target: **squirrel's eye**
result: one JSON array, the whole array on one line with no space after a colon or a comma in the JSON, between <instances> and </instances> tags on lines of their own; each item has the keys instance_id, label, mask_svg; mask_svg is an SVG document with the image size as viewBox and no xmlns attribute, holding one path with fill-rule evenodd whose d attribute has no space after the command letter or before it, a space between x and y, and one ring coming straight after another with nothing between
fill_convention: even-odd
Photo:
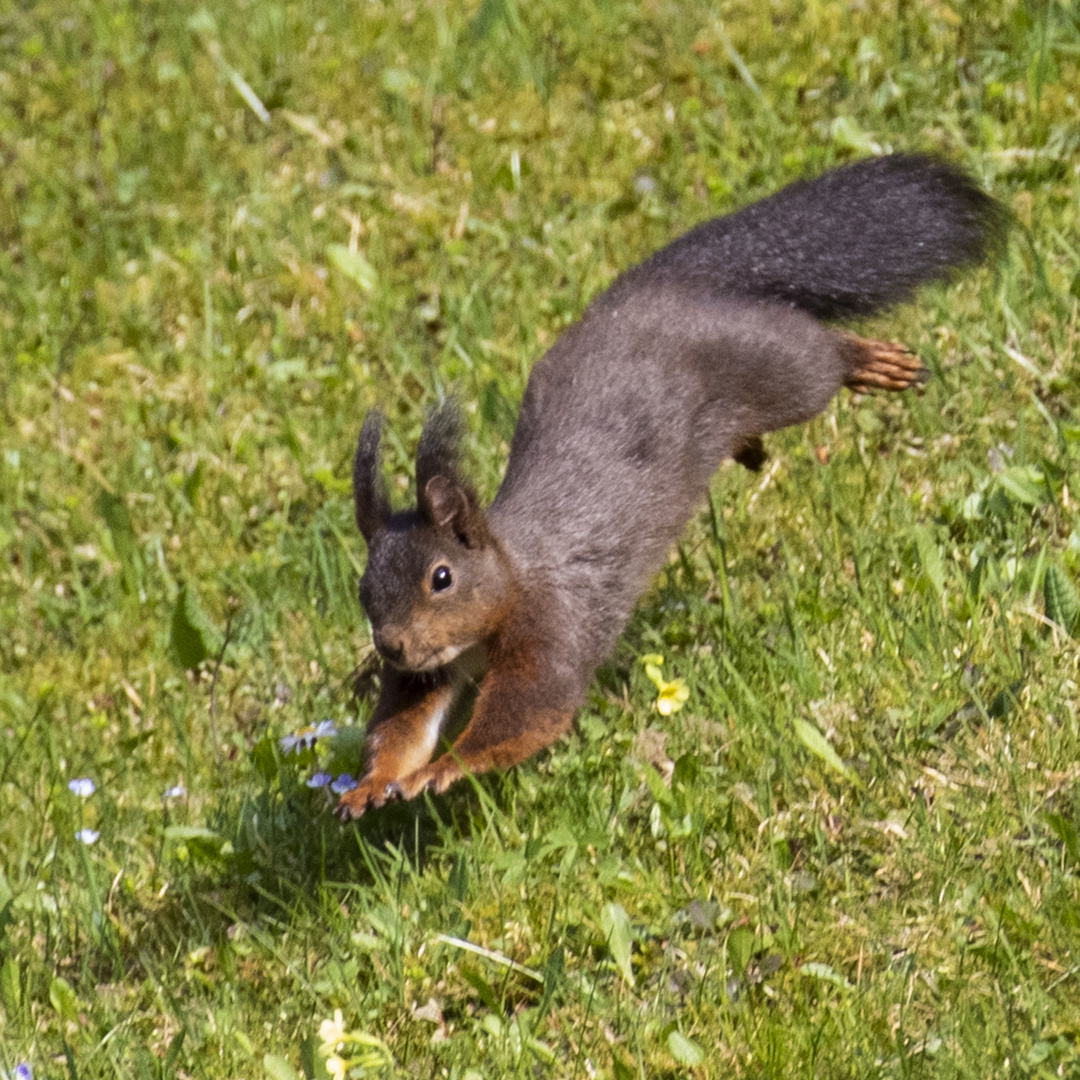
<instances>
[{"instance_id":1,"label":"squirrel's eye","mask_svg":"<svg viewBox=\"0 0 1080 1080\"><path fill-rule=\"evenodd\" d=\"M449 588L453 581L450 569L444 565L440 565L435 568L432 575L431 586L433 592L440 592Z\"/></svg>"}]
</instances>

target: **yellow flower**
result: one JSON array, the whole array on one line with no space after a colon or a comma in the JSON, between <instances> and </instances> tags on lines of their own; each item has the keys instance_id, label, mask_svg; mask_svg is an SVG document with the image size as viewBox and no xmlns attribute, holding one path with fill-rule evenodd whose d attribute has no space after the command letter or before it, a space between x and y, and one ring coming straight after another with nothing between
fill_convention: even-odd
<instances>
[{"instance_id":1,"label":"yellow flower","mask_svg":"<svg viewBox=\"0 0 1080 1080\"><path fill-rule=\"evenodd\" d=\"M332 1053L341 1047L346 1037L342 1013L339 1009L334 1012L334 1018L325 1020L320 1024L319 1033L322 1044L322 1053Z\"/></svg>"},{"instance_id":2,"label":"yellow flower","mask_svg":"<svg viewBox=\"0 0 1080 1080\"><path fill-rule=\"evenodd\" d=\"M659 665L663 665L664 657L658 654L649 654L641 657L647 675L657 688L658 696L655 705L657 710L662 715L667 716L681 709L689 697L689 689L680 677L669 681L665 679Z\"/></svg>"},{"instance_id":3,"label":"yellow flower","mask_svg":"<svg viewBox=\"0 0 1080 1080\"><path fill-rule=\"evenodd\" d=\"M677 678L668 682L664 682L658 686L658 697L656 703L656 708L662 715L666 716L681 709L689 697L689 690L685 683L682 679Z\"/></svg>"}]
</instances>

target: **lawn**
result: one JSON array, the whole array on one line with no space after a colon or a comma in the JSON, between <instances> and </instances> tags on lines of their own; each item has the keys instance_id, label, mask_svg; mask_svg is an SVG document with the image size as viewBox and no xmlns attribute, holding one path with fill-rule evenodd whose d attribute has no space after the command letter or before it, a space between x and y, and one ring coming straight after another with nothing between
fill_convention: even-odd
<instances>
[{"instance_id":1,"label":"lawn","mask_svg":"<svg viewBox=\"0 0 1080 1080\"><path fill-rule=\"evenodd\" d=\"M94 1078L553 1077L1052 1077L1080 1075L1080 643L1080 9L1066 0L610 2L264 1L36 0L0 14L0 1077ZM376 403L389 414L385 459L396 499L406 502L414 446L426 411L450 390L466 404L468 466L486 498L496 491L529 367L616 274L687 228L835 164L890 150L937 152L969 171L1012 212L1009 246L998 261L859 328L914 347L933 374L924 391L886 399L842 396L812 425L771 436L763 472L727 465L594 684L572 736L523 766L340 826L314 774L354 772L378 676L355 586L365 555L352 521L348 467L363 413ZM643 658L658 654L660 679L686 682L686 705L664 716Z\"/></svg>"}]
</instances>

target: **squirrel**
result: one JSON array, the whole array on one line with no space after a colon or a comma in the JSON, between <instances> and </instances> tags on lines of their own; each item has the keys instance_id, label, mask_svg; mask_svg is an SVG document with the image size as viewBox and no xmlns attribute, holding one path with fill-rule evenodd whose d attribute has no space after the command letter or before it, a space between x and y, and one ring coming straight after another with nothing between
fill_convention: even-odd
<instances>
[{"instance_id":1,"label":"squirrel","mask_svg":"<svg viewBox=\"0 0 1080 1080\"><path fill-rule=\"evenodd\" d=\"M354 516L369 551L358 593L384 666L380 696L365 733L365 774L339 801L337 815L347 821L392 799L410 799L426 789L439 794L463 776L516 765L569 732L597 666L609 656L637 601L702 498L718 465L729 456L754 469L765 460L762 434L812 419L840 389L901 391L926 380L924 365L903 347L828 328L822 321L869 314L911 297L917 287L983 261L1004 232L1004 210L966 175L933 157L899 154L855 162L696 227L617 278L535 365L528 380L502 484L486 512L459 468L460 413L452 401L429 415L416 450L416 509L392 512L378 462L382 416L374 409L364 419L353 464ZM452 745L432 761L443 731L470 685L476 688L471 716Z\"/></svg>"}]
</instances>

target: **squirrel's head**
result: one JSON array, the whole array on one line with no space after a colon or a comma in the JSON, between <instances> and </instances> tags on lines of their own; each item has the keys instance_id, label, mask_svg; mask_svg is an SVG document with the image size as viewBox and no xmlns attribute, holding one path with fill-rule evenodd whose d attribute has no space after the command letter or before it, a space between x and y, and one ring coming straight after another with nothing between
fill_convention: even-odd
<instances>
[{"instance_id":1,"label":"squirrel's head","mask_svg":"<svg viewBox=\"0 0 1080 1080\"><path fill-rule=\"evenodd\" d=\"M367 566L360 583L360 600L371 624L375 647L385 660L402 670L425 671L441 667L494 632L507 606L510 571L501 547L492 535L473 489L461 478L458 463L461 423L457 408L451 401L430 416L421 436L416 459L417 508L392 513L381 473L379 449L383 416L372 410L363 424L354 461L353 482L356 522L368 546Z\"/></svg>"}]
</instances>

